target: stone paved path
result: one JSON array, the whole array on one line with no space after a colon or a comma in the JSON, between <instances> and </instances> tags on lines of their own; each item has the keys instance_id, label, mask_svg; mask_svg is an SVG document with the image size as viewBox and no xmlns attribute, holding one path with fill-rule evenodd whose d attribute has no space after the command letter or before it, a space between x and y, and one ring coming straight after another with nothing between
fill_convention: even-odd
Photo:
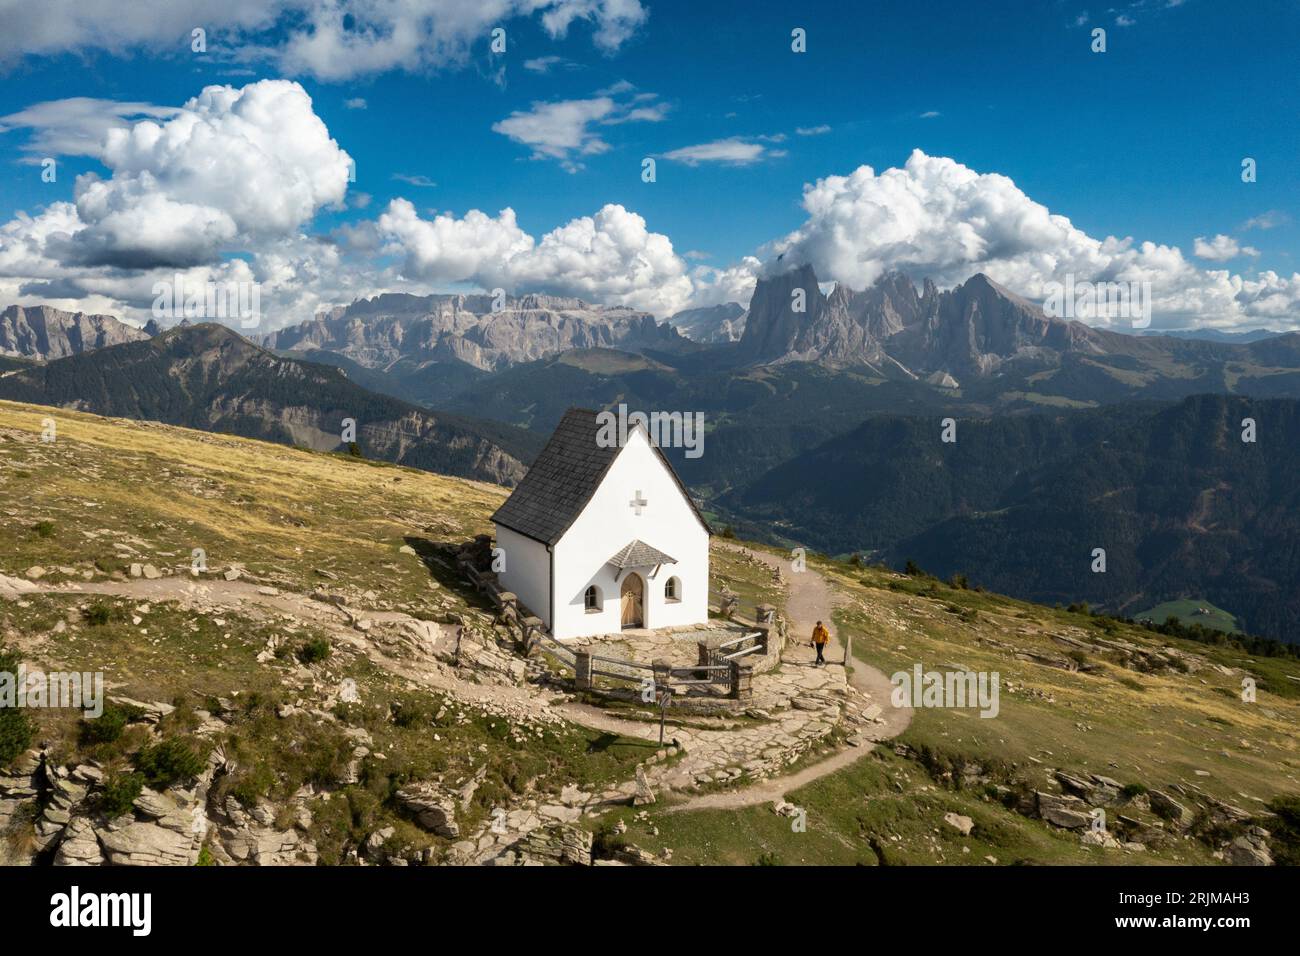
<instances>
[{"instance_id":1,"label":"stone paved path","mask_svg":"<svg viewBox=\"0 0 1300 956\"><path fill-rule=\"evenodd\" d=\"M832 639L824 654L825 659L836 664L844 661L844 646L838 639L831 616L838 597L821 574L811 569L795 572L789 560L737 545L724 545L746 553L773 567L779 567L789 589L786 604L789 640L784 653L784 667L814 667L815 651L810 645L812 629L818 619L831 630ZM860 746L838 752L791 775L769 779L741 789L696 796L672 807L672 811L736 808L780 801L786 794L852 764L870 752L871 746ZM895 708L890 701L892 686L883 672L855 658L849 678L852 686L870 697L880 709L880 724L867 735L872 742L892 738L902 733L911 722L911 708Z\"/></svg>"}]
</instances>

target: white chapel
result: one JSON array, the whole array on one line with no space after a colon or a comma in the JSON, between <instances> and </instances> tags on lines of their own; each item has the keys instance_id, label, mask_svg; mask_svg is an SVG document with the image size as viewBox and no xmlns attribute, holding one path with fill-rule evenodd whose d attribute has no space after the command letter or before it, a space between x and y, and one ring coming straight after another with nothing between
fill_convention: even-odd
<instances>
[{"instance_id":1,"label":"white chapel","mask_svg":"<svg viewBox=\"0 0 1300 956\"><path fill-rule=\"evenodd\" d=\"M567 411L551 438L514 492L492 517L503 562L497 581L560 640L610 633L633 628L664 628L708 621L709 527L670 464L641 424L630 429L621 445L602 441L598 412L577 408Z\"/></svg>"}]
</instances>

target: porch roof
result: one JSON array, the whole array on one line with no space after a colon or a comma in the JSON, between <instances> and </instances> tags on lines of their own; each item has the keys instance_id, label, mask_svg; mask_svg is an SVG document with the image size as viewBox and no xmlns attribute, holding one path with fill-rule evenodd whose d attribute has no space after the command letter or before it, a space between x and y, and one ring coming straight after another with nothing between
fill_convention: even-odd
<instances>
[{"instance_id":1,"label":"porch roof","mask_svg":"<svg viewBox=\"0 0 1300 956\"><path fill-rule=\"evenodd\" d=\"M643 542L638 539L634 539L609 559L607 563L621 571L628 568L636 568L656 566L663 564L676 564L676 559Z\"/></svg>"}]
</instances>

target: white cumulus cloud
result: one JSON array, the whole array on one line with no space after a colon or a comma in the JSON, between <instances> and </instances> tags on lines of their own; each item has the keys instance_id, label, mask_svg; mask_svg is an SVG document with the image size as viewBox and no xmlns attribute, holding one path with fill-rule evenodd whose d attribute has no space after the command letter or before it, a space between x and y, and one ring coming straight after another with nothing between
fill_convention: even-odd
<instances>
[{"instance_id":1,"label":"white cumulus cloud","mask_svg":"<svg viewBox=\"0 0 1300 956\"><path fill-rule=\"evenodd\" d=\"M1208 240L1202 237L1195 238L1193 246L1194 255L1202 259L1218 262L1227 261L1244 255L1254 257L1259 255L1259 251L1252 246L1240 246L1236 239L1224 234L1218 234Z\"/></svg>"},{"instance_id":2,"label":"white cumulus cloud","mask_svg":"<svg viewBox=\"0 0 1300 956\"><path fill-rule=\"evenodd\" d=\"M664 317L682 308L694 290L685 262L675 253L669 237L650 231L643 217L616 204L607 204L594 215L576 218L535 240L518 227L513 210L505 208L495 218L473 209L460 219L444 214L424 220L407 200L394 200L376 222L379 233L403 256L402 277L433 282L469 282L486 289L500 287L512 292L540 292L581 297L589 301L643 309Z\"/></svg>"},{"instance_id":3,"label":"white cumulus cloud","mask_svg":"<svg viewBox=\"0 0 1300 956\"><path fill-rule=\"evenodd\" d=\"M950 287L981 271L1024 296L1041 302L1048 282L1063 282L1070 273L1077 280L1151 282L1155 327L1205 323L1229 328L1286 315L1300 320L1300 273L1286 278L1267 271L1253 278L1194 266L1176 246L1116 237L1094 238L1029 197L1004 175L977 172L949 158L929 156L915 149L903 167L878 172L865 164L846 176L828 176L804 187L805 223L766 248L768 271L811 262L821 278L864 289L886 271L901 270Z\"/></svg>"}]
</instances>

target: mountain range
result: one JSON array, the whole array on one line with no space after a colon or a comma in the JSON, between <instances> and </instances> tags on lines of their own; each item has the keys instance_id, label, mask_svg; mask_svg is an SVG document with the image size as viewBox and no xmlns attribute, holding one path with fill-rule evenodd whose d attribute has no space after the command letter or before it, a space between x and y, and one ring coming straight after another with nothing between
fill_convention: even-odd
<instances>
[{"instance_id":1,"label":"mountain range","mask_svg":"<svg viewBox=\"0 0 1300 956\"><path fill-rule=\"evenodd\" d=\"M259 343L270 349L289 351L319 350L335 352L364 367L388 370L400 363L458 362L485 371L543 358L573 348L671 349L689 344L670 326L657 324L652 314L618 307L594 306L579 299L540 295L495 298L490 295L433 295L385 294L322 314L307 322L262 336Z\"/></svg>"},{"instance_id":2,"label":"mountain range","mask_svg":"<svg viewBox=\"0 0 1300 956\"><path fill-rule=\"evenodd\" d=\"M1293 461L1300 390L1300 334L1278 334L1229 340L1123 333L1058 319L980 274L947 291L893 272L861 292L839 284L826 294L807 266L761 278L749 304L692 309L658 325L650 314L549 296L383 295L250 342L217 325L173 329L149 338L125 325L133 340L77 355L95 336L24 337L34 361L0 358L0 396L339 450L343 418L358 421L357 450L369 456L507 484L516 480L569 406L700 411L708 421L704 456L693 459L665 450L713 519L753 537L837 553L864 552L897 565L910 558L942 574L964 573L994 588L1036 600L1087 600L1127 614L1169 599L1203 598L1229 610L1257 632L1289 639L1299 619L1300 569L1290 557ZM1109 546L1111 566L1104 576L1080 572L1079 554ZM1259 444L1241 448L1231 434L1245 417L1260 423ZM939 442L939 422L956 420L957 444Z\"/></svg>"},{"instance_id":3,"label":"mountain range","mask_svg":"<svg viewBox=\"0 0 1300 956\"><path fill-rule=\"evenodd\" d=\"M362 388L336 368L278 357L221 325L209 323L171 329L149 339L0 372L0 398L71 408L109 416L149 420L330 451L347 449L345 419L355 421L355 450L362 455L448 474L513 485L540 446L540 439L522 430L458 416L439 414Z\"/></svg>"}]
</instances>

